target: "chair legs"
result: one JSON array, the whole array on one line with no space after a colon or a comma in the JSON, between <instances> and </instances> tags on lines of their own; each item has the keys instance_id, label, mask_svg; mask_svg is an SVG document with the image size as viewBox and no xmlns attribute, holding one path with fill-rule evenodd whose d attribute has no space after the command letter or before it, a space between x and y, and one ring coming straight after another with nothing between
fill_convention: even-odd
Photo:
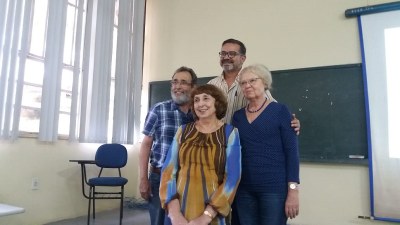
<instances>
[{"instance_id":1,"label":"chair legs","mask_svg":"<svg viewBox=\"0 0 400 225\"><path fill-rule=\"evenodd\" d=\"M123 207L124 191L124 186L122 186L121 189L121 194L120 209L120 225L122 225L123 211Z\"/></svg>"},{"instance_id":2,"label":"chair legs","mask_svg":"<svg viewBox=\"0 0 400 225\"><path fill-rule=\"evenodd\" d=\"M94 186L93 189L93 194L92 198L93 196L92 202L93 200L93 208L92 212L93 216L93 219L95 219L95 204L96 196L95 198L96 192L96 190Z\"/></svg>"},{"instance_id":3,"label":"chair legs","mask_svg":"<svg viewBox=\"0 0 400 225\"><path fill-rule=\"evenodd\" d=\"M94 221L95 217L95 187L90 187L89 196L88 214L87 217L87 225L91 224L90 223L90 215L91 207L91 203L93 203L92 216Z\"/></svg>"},{"instance_id":4,"label":"chair legs","mask_svg":"<svg viewBox=\"0 0 400 225\"><path fill-rule=\"evenodd\" d=\"M87 219L87 225L91 224L90 223L90 214L91 202L92 198L91 200L92 196L92 187L90 187L89 196L88 212Z\"/></svg>"},{"instance_id":5,"label":"chair legs","mask_svg":"<svg viewBox=\"0 0 400 225\"><path fill-rule=\"evenodd\" d=\"M93 207L92 211L93 221L95 218L95 202L96 196L95 187L90 187L89 194L88 214L87 219L87 225L90 225L90 220L91 206L92 201L93 203ZM120 213L119 224L122 225L123 213L123 209L124 191L124 185L123 187L122 185L120 195L122 196L119 198L112 198L115 199L120 199Z\"/></svg>"}]
</instances>

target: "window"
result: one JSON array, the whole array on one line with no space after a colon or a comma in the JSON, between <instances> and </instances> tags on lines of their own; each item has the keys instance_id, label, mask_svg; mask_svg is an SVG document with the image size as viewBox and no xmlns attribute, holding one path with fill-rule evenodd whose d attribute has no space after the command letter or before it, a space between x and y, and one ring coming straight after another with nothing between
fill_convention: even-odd
<instances>
[{"instance_id":1,"label":"window","mask_svg":"<svg viewBox=\"0 0 400 225\"><path fill-rule=\"evenodd\" d=\"M31 29L29 36L30 41L28 44L29 51L27 56L24 75L24 84L22 97L21 114L19 129L20 132L39 133L42 88L43 82L44 68L46 37L47 29L46 25L48 18L48 0L36 0L34 2ZM74 65L75 52L81 53L81 49L75 49L76 44L77 35L82 35L82 30L77 30L78 25L83 25L78 23L78 0L73 1L69 0L67 8L66 25L65 30L63 54L63 65L61 83L61 88L58 131L58 135L65 136L69 135L69 127L71 108L71 102L73 79L73 69L81 70L80 65Z\"/></svg>"},{"instance_id":2,"label":"window","mask_svg":"<svg viewBox=\"0 0 400 225\"><path fill-rule=\"evenodd\" d=\"M40 141L55 141L59 136L84 142L109 142L132 143L134 139L132 129L138 126L133 123L140 123L139 119L131 122L132 112L137 112L131 99L140 99L136 89L141 82L144 16L144 1L121 0L107 1L85 0L51 1L47 0L5 0L0 3L3 12L0 16L1 71L0 88L0 122L2 139L16 138L22 134L37 134Z\"/></svg>"}]
</instances>

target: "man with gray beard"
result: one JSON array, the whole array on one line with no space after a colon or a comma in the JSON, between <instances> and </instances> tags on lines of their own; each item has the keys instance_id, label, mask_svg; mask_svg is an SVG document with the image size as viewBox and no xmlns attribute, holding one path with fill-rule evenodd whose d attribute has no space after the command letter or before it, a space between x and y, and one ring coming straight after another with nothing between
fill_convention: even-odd
<instances>
[{"instance_id":1,"label":"man with gray beard","mask_svg":"<svg viewBox=\"0 0 400 225\"><path fill-rule=\"evenodd\" d=\"M177 69L172 77L171 84L171 95L172 99L155 104L147 114L143 131L144 137L140 148L139 159L139 164L140 170L139 174L140 180L140 193L143 199L148 200L151 225L164 225L165 212L161 207L159 195L160 177L161 169L164 163L170 145L179 126L194 121L192 113L190 110L190 96L191 92L197 83L197 77L194 71L190 68L184 66Z\"/></svg>"}]
</instances>

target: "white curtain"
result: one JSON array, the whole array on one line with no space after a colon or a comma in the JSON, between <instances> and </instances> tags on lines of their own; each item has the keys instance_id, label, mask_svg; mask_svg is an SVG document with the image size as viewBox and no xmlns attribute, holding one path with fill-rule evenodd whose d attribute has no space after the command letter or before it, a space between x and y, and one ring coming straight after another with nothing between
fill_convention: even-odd
<instances>
[{"instance_id":1,"label":"white curtain","mask_svg":"<svg viewBox=\"0 0 400 225\"><path fill-rule=\"evenodd\" d=\"M134 80L133 87L134 94L133 103L129 110L129 124L133 124L133 130L128 130L128 139L129 143L134 143L139 141L140 128L141 106L142 81L143 67L144 38L145 16L146 0L135 0L134 3L134 21L133 32L134 36L133 45L133 58L132 60L133 64L133 68L132 68ZM133 142L129 138L133 136Z\"/></svg>"},{"instance_id":2,"label":"white curtain","mask_svg":"<svg viewBox=\"0 0 400 225\"><path fill-rule=\"evenodd\" d=\"M115 85L115 93L113 119L114 119L112 137L112 142L123 142L127 141L129 128L132 127L129 123L129 107L133 105L133 84L134 80L132 76L132 65L131 61L132 57L132 26L131 26L133 19L133 2L128 0L120 0L119 3L118 28L116 58Z\"/></svg>"},{"instance_id":3,"label":"white curtain","mask_svg":"<svg viewBox=\"0 0 400 225\"><path fill-rule=\"evenodd\" d=\"M131 144L136 140L135 134L139 134L141 89L142 77L145 0L119 0L118 33L116 42L117 48L115 71L112 71L113 35L115 1L103 0L87 0L87 8L82 0L78 0L79 8L77 18L77 32L75 38L75 51L73 67L73 81L70 120L70 127L69 140L74 141L103 143L108 141ZM0 138L5 139L12 139L18 137L19 122L24 84L25 61L29 53L29 39L33 13L44 13L42 12L33 12L33 0L1 0L0 5L0 42L1 46L0 57L1 66L0 89ZM38 136L39 140L49 142L57 141L59 119L61 86L63 69L63 57L68 1L64 0L56 1L50 0L48 4L49 13L47 21L46 44L44 66L44 74L40 112L40 124ZM110 100L111 74L115 74L115 98ZM114 106L113 113L113 118L109 118L110 106ZM82 16L86 7L86 18ZM111 119L113 128L108 127ZM111 130L112 139L109 138ZM83 24L86 28L82 31Z\"/></svg>"},{"instance_id":4,"label":"white curtain","mask_svg":"<svg viewBox=\"0 0 400 225\"><path fill-rule=\"evenodd\" d=\"M60 103L61 83L63 64L63 58L65 34L67 5L68 1L66 0L59 0L55 1L49 1L49 13L47 29L46 46L45 56L44 73L40 119L39 136L39 140L52 142L57 140L58 136L58 127Z\"/></svg>"},{"instance_id":5,"label":"white curtain","mask_svg":"<svg viewBox=\"0 0 400 225\"><path fill-rule=\"evenodd\" d=\"M111 142L131 144L137 139L134 134L138 134L140 125L140 105L141 93L143 54L143 40L145 1L119 0L118 28L115 71L111 71L111 62L112 32L114 15L113 10L115 6L113 1L88 1L92 6L93 11L88 11L86 33L96 34L93 36L86 35L84 53L81 114L80 132L79 139L80 142L107 142L108 122L108 118L110 93L111 73L115 73L115 93L114 100L112 136Z\"/></svg>"},{"instance_id":6,"label":"white curtain","mask_svg":"<svg viewBox=\"0 0 400 225\"><path fill-rule=\"evenodd\" d=\"M84 99L81 107L81 119L79 139L80 142L98 142L102 143L107 142L108 122L111 76L112 43L113 37L114 13L115 1L88 1L92 7L87 7L93 9L90 16L91 21L87 24L85 33L91 32L92 36L87 38L84 45L85 52L84 61L82 95Z\"/></svg>"},{"instance_id":7,"label":"white curtain","mask_svg":"<svg viewBox=\"0 0 400 225\"><path fill-rule=\"evenodd\" d=\"M134 140L134 129L140 124L134 120L136 111L140 110L140 98L141 94L142 72L143 37L144 21L144 1L119 0L119 23L116 60L115 83L114 118L112 137L112 142L125 143L133 144Z\"/></svg>"},{"instance_id":8,"label":"white curtain","mask_svg":"<svg viewBox=\"0 0 400 225\"><path fill-rule=\"evenodd\" d=\"M78 95L79 97L80 73L81 75L80 67L76 66L73 71L73 79L72 92L71 109L70 116L70 120L69 141L73 141L77 140L77 128L79 115L78 112L79 106L78 104L79 100ZM75 37L76 41L75 45L75 49L81 49L82 43L83 22L84 2L85 1L81 0L78 4L77 27L77 32ZM81 65L81 55L80 51L76 51L74 58L74 65Z\"/></svg>"},{"instance_id":9,"label":"white curtain","mask_svg":"<svg viewBox=\"0 0 400 225\"><path fill-rule=\"evenodd\" d=\"M23 92L25 63L27 58L28 52L28 42L29 32L30 20L32 16L32 2L33 1L29 0L25 2L23 17L23 26L21 32L21 43L19 57L20 55L17 83L15 96L14 107L13 122L12 131L12 135L11 139L13 140L17 139L19 132L19 125L21 110L22 96Z\"/></svg>"},{"instance_id":10,"label":"white curtain","mask_svg":"<svg viewBox=\"0 0 400 225\"><path fill-rule=\"evenodd\" d=\"M0 60L1 64L0 69L1 73L0 78L0 135L1 139L9 139L16 136L17 131L12 132L12 122L14 109L16 89L17 65L18 63L18 46L22 31L21 30L24 12L24 8L25 1L21 0L14 1L1 1L0 6L0 47L1 45ZM30 3L25 6L30 8ZM29 13L29 10L24 13Z\"/></svg>"}]
</instances>

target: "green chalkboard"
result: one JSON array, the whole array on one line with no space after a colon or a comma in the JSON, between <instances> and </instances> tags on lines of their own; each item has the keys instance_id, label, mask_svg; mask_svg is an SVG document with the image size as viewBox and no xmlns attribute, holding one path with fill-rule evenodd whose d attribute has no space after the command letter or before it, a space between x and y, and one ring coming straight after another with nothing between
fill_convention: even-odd
<instances>
[{"instance_id":1,"label":"green chalkboard","mask_svg":"<svg viewBox=\"0 0 400 225\"><path fill-rule=\"evenodd\" d=\"M351 65L346 65L323 67L278 71L273 71L273 84L272 95L280 102L286 104L289 108L301 120L301 133L299 137L299 141L300 157L302 161L332 162L347 163L367 163L368 153L366 123L364 92L362 74L362 69L360 64L353 64ZM359 157L364 157L364 159L359 159Z\"/></svg>"},{"instance_id":2,"label":"green chalkboard","mask_svg":"<svg viewBox=\"0 0 400 225\"><path fill-rule=\"evenodd\" d=\"M300 161L305 162L338 163L361 164L367 164L368 153L363 81L361 64L352 64L348 65L342 65L296 69L290 70L272 71L273 76L272 95L281 103L286 104L301 122L301 133L299 137ZM170 99L170 85L169 81L158 81L150 83L149 92L149 107L160 101ZM213 77L204 77L199 79L199 84L204 84Z\"/></svg>"}]
</instances>

